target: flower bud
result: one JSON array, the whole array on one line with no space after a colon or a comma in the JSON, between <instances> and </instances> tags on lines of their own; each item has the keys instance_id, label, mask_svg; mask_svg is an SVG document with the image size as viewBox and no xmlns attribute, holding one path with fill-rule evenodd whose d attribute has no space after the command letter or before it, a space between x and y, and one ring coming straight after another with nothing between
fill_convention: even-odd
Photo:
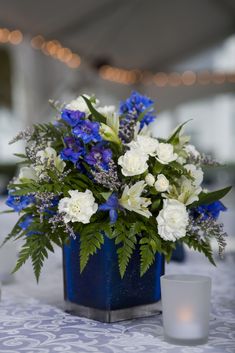
<instances>
[{"instance_id":1,"label":"flower bud","mask_svg":"<svg viewBox=\"0 0 235 353\"><path fill-rule=\"evenodd\" d=\"M148 173L145 178L145 182L148 184L146 185L153 186L155 182L155 180L154 176L150 173Z\"/></svg>"},{"instance_id":2,"label":"flower bud","mask_svg":"<svg viewBox=\"0 0 235 353\"><path fill-rule=\"evenodd\" d=\"M169 186L169 182L167 178L162 174L159 174L156 181L154 185L157 191L160 192L164 192L168 190Z\"/></svg>"}]
</instances>

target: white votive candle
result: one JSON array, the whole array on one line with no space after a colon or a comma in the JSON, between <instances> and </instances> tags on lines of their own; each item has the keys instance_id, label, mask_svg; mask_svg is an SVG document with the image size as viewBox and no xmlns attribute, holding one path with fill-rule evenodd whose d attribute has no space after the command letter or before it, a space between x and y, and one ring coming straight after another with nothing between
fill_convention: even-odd
<instances>
[{"instance_id":1,"label":"white votive candle","mask_svg":"<svg viewBox=\"0 0 235 353\"><path fill-rule=\"evenodd\" d=\"M209 277L194 275L166 275L161 277L162 306L163 310L163 322L165 339L169 342L189 345L200 344L206 342L208 338L209 326L210 299L211 281Z\"/></svg>"}]
</instances>

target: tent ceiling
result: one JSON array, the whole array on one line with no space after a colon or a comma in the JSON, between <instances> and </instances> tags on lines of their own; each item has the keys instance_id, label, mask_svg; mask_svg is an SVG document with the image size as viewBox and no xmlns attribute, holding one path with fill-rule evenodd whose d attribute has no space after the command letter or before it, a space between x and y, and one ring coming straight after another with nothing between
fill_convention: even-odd
<instances>
[{"instance_id":1,"label":"tent ceiling","mask_svg":"<svg viewBox=\"0 0 235 353\"><path fill-rule=\"evenodd\" d=\"M0 0L0 27L17 28L32 35L41 34L48 39L57 39L84 57L92 63L106 61L110 64L126 68L137 68L158 71L170 69L173 65L190 56L218 43L225 38L235 32L235 0L179 0L175 1L169 0L54 0L46 1L18 0Z\"/></svg>"}]
</instances>

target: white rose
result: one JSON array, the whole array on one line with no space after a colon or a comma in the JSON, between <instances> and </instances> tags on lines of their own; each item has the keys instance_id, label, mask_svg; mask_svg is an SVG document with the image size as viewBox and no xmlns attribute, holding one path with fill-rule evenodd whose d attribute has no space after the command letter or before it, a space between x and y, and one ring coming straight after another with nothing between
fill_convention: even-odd
<instances>
[{"instance_id":1,"label":"white rose","mask_svg":"<svg viewBox=\"0 0 235 353\"><path fill-rule=\"evenodd\" d=\"M132 176L139 175L145 172L148 168L147 162L148 158L148 156L137 149L130 149L130 150L126 152L123 156L120 156L118 160L118 164L122 167L122 174L125 176Z\"/></svg>"},{"instance_id":2,"label":"white rose","mask_svg":"<svg viewBox=\"0 0 235 353\"><path fill-rule=\"evenodd\" d=\"M37 176L35 171L33 167L23 167L20 169L19 176L19 180L22 181L22 179L26 179L37 180Z\"/></svg>"},{"instance_id":3,"label":"white rose","mask_svg":"<svg viewBox=\"0 0 235 353\"><path fill-rule=\"evenodd\" d=\"M153 186L155 182L155 180L154 176L150 173L148 173L145 178L145 182L148 184L146 185Z\"/></svg>"},{"instance_id":4,"label":"white rose","mask_svg":"<svg viewBox=\"0 0 235 353\"><path fill-rule=\"evenodd\" d=\"M59 213L65 213L64 220L65 223L72 222L80 222L85 224L89 223L92 215L96 212L99 204L95 203L95 199L91 191L87 190L84 192L80 192L77 190L70 190L68 194L72 197L66 197L60 200L58 207Z\"/></svg>"},{"instance_id":5,"label":"white rose","mask_svg":"<svg viewBox=\"0 0 235 353\"><path fill-rule=\"evenodd\" d=\"M180 238L184 237L186 234L186 228L189 221L189 217L185 205L180 202L176 200L168 199L163 200L163 209L159 213L156 219L158 223L158 232L160 236L165 240L173 241L173 242Z\"/></svg>"},{"instance_id":6,"label":"white rose","mask_svg":"<svg viewBox=\"0 0 235 353\"><path fill-rule=\"evenodd\" d=\"M83 112L87 114L90 114L90 111L85 101L82 96L80 96L73 100L65 106L66 109L74 111L78 111ZM85 94L84 95L88 100L91 97ZM92 102L93 106L96 106L98 102L98 100L96 100L94 105Z\"/></svg>"},{"instance_id":7,"label":"white rose","mask_svg":"<svg viewBox=\"0 0 235 353\"><path fill-rule=\"evenodd\" d=\"M149 155L155 155L157 147L159 143L157 139L147 136L142 135L138 135L137 138L129 143L129 147L139 149L144 153L148 154Z\"/></svg>"},{"instance_id":8,"label":"white rose","mask_svg":"<svg viewBox=\"0 0 235 353\"><path fill-rule=\"evenodd\" d=\"M157 177L157 179L154 185L156 190L159 192L164 192L168 190L169 188L169 182L167 178L162 174L159 174Z\"/></svg>"},{"instance_id":9,"label":"white rose","mask_svg":"<svg viewBox=\"0 0 235 353\"><path fill-rule=\"evenodd\" d=\"M171 162L176 160L178 156L175 152L174 154L174 150L172 145L167 143L159 143L156 149L157 156L156 158L159 162L163 164L167 164Z\"/></svg>"},{"instance_id":10,"label":"white rose","mask_svg":"<svg viewBox=\"0 0 235 353\"><path fill-rule=\"evenodd\" d=\"M193 184L196 186L202 185L201 184L203 180L203 176L204 174L201 168L199 166L198 169L195 165L191 164L187 164L184 166L189 173L194 179Z\"/></svg>"}]
</instances>

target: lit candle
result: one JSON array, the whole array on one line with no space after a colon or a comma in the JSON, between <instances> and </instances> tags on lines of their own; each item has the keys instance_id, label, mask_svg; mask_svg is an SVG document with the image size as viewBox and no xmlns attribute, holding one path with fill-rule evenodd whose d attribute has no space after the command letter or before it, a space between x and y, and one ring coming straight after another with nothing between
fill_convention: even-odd
<instances>
[{"instance_id":1,"label":"lit candle","mask_svg":"<svg viewBox=\"0 0 235 353\"><path fill-rule=\"evenodd\" d=\"M211 283L210 278L204 276L186 275L170 275L168 276L162 276L161 282L163 313L163 319L165 339L173 343L186 344L199 344L207 341L208 336L209 322L210 293Z\"/></svg>"}]
</instances>

